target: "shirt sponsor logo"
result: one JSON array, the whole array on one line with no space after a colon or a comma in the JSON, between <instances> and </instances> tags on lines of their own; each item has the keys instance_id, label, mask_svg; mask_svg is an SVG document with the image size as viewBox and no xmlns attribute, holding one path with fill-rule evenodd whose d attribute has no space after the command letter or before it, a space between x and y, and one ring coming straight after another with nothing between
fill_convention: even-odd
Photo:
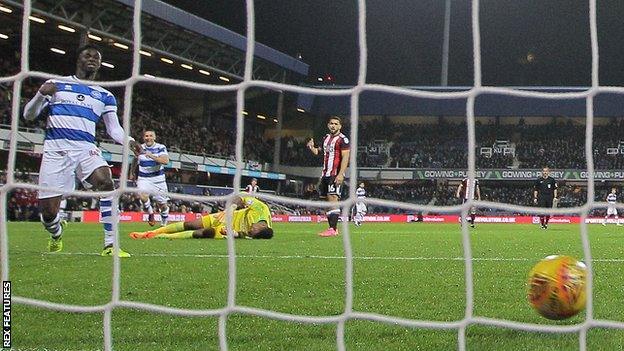
<instances>
[{"instance_id":1,"label":"shirt sponsor logo","mask_svg":"<svg viewBox=\"0 0 624 351\"><path fill-rule=\"evenodd\" d=\"M102 94L98 91L94 90L92 90L90 94L93 98L98 99L98 100L102 98Z\"/></svg>"},{"instance_id":2,"label":"shirt sponsor logo","mask_svg":"<svg viewBox=\"0 0 624 351\"><path fill-rule=\"evenodd\" d=\"M85 101L84 96L80 95L78 96L82 96L82 100L78 99L74 100L64 99L60 99L58 100L58 104L64 104L81 106L86 108L93 109L93 106L90 104L82 102L84 99Z\"/></svg>"}]
</instances>

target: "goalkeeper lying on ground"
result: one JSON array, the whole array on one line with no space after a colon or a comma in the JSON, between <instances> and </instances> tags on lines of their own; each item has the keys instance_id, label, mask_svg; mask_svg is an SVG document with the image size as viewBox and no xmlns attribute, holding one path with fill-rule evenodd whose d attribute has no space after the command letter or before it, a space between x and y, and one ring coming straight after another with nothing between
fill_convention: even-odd
<instances>
[{"instance_id":1,"label":"goalkeeper lying on ground","mask_svg":"<svg viewBox=\"0 0 624 351\"><path fill-rule=\"evenodd\" d=\"M152 231L142 232L133 232L128 235L134 239L149 239L154 238L177 239L222 239L227 235L226 224L226 217L225 212L219 212L213 214L207 215L192 221L173 223ZM253 197L242 197L235 206L242 209L233 211L233 221L232 226L235 238L268 239L273 238L273 233L270 209L265 203Z\"/></svg>"}]
</instances>

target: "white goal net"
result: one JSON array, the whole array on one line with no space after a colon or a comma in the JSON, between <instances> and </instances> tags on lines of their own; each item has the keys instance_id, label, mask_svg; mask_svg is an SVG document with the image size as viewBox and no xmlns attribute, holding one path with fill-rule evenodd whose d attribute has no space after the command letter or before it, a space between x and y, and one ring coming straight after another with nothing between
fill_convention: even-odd
<instances>
[{"instance_id":1,"label":"white goal net","mask_svg":"<svg viewBox=\"0 0 624 351\"><path fill-rule=\"evenodd\" d=\"M474 63L474 85L470 90L455 92L432 92L366 83L367 67L366 0L358 0L359 71L357 84L351 88L327 89L301 87L252 79L255 42L255 17L253 0L246 2L247 26L244 79L236 84L220 86L162 78L148 78L140 74L140 57L142 2L137 0L134 5L133 34L134 38L132 76L124 81L97 83L105 87L125 87L123 128L130 131L133 87L139 82L148 82L215 92L236 92L237 109L234 189L240 189L243 168L244 104L246 89L263 88L315 95L337 95L350 97L350 140L357 146L360 97L364 91L385 92L429 99L466 99L466 121L468 129L468 172L473 182L475 171L475 99L484 93L544 99L585 99L587 107L585 151L588 175L587 203L579 208L538 210L534 208L471 200L461 206L441 207L418 205L375 199L365 199L368 204L420 211L461 212L465 218L473 205L498 209L547 214L581 214L580 230L584 255L583 260L588 267L587 302L584 322L573 325L543 325L480 317L474 314L473 266L470 235L467 226L462 227L463 258L465 265L465 315L461 320L446 322L409 319L357 311L353 309L354 291L353 256L348 224L342 223L345 264L345 300L343 313L330 316L305 316L243 306L237 303L237 262L234 239L229 235L227 242L229 276L227 302L222 308L210 310L182 309L123 300L120 285L120 260L116 255L113 260L112 298L108 303L96 306L81 306L56 303L19 296L12 297L15 303L57 311L81 313L103 313L104 350L115 349L111 326L113 310L121 307L182 316L211 316L219 318L218 328L219 344L222 350L228 350L228 339L226 333L228 316L235 313L303 323L336 324L336 349L345 350L345 324L351 320L365 320L414 328L457 330L458 350L466 350L466 331L470 325L480 325L534 332L557 333L579 333L579 350L587 350L587 333L590 328L609 328L624 329L624 323L594 318L592 292L592 254L585 220L593 207L601 206L594 201L594 168L592 150L593 101L596 94L605 92L624 94L624 88L600 86L598 76L599 57L595 0L588 1L588 14L590 22L592 61L592 85L587 90L569 93L548 93L487 86L482 86L479 16L479 0L472 0L472 24ZM25 0L23 5L21 70L17 75L0 78L0 83L12 82L13 96L10 148L6 184L0 188L0 253L3 280L10 280L7 210L7 194L14 188L44 189L38 186L17 181L15 175L20 96L23 82L27 77L50 78L55 77L47 73L30 70L29 56L31 0ZM76 191L67 194L90 197L108 195L114 195L113 208L118 207L120 194L137 191L126 186L129 150L126 143L123 152L123 164L119 188L111 193L99 193ZM260 194L259 197L284 203L318 207L331 207L326 203ZM345 216L355 203L355 187L351 187L348 198L339 203ZM206 200L202 197L171 193L172 198L190 200ZM355 166L349 168L350 179L357 179L357 170ZM238 191L230 195L210 199L231 201ZM119 247L119 232L115 223L115 247ZM357 152L352 152L350 165L356 165ZM115 212L114 223L120 222Z\"/></svg>"}]
</instances>

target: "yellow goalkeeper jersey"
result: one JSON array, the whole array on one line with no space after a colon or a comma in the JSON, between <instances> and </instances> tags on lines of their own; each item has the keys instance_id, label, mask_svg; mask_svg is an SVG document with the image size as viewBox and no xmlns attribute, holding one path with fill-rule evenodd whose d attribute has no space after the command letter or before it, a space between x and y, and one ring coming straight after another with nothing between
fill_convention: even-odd
<instances>
[{"instance_id":1,"label":"yellow goalkeeper jersey","mask_svg":"<svg viewBox=\"0 0 624 351\"><path fill-rule=\"evenodd\" d=\"M271 213L269 207L263 202L253 197L243 197L243 202L248 206L244 209L234 211L233 220L233 229L238 232L248 233L254 223L262 221L266 221L269 228L272 228Z\"/></svg>"},{"instance_id":2,"label":"yellow goalkeeper jersey","mask_svg":"<svg viewBox=\"0 0 624 351\"><path fill-rule=\"evenodd\" d=\"M237 232L248 233L254 223L265 220L269 228L272 228L272 223L270 209L265 203L253 197L242 197L243 201L246 205L246 208L239 210L233 211L233 229ZM216 234L215 238L221 238L221 229L226 226L226 217L224 212L218 213L209 215L202 218L204 228L214 227Z\"/></svg>"}]
</instances>

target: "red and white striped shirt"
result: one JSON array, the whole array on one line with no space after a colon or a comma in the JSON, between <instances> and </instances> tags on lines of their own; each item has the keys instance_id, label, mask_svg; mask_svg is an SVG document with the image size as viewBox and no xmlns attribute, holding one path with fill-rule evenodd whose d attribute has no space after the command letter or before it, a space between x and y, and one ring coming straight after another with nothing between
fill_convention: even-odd
<instances>
[{"instance_id":1,"label":"red and white striped shirt","mask_svg":"<svg viewBox=\"0 0 624 351\"><path fill-rule=\"evenodd\" d=\"M473 183L469 181L469 178L464 178L462 181L461 195L460 193L461 198L466 199L475 199L476 189L479 185L479 183L478 179L474 179Z\"/></svg>"},{"instance_id":2,"label":"red and white striped shirt","mask_svg":"<svg viewBox=\"0 0 624 351\"><path fill-rule=\"evenodd\" d=\"M334 136L330 134L327 134L323 141L324 161L322 176L328 177L337 175L340 169L340 165L342 160L342 151L350 149L349 139L343 134L341 133Z\"/></svg>"},{"instance_id":3,"label":"red and white striped shirt","mask_svg":"<svg viewBox=\"0 0 624 351\"><path fill-rule=\"evenodd\" d=\"M251 194L252 193L257 193L259 190L259 186L256 185L254 186L250 184L246 186L245 190L246 192Z\"/></svg>"}]
</instances>

